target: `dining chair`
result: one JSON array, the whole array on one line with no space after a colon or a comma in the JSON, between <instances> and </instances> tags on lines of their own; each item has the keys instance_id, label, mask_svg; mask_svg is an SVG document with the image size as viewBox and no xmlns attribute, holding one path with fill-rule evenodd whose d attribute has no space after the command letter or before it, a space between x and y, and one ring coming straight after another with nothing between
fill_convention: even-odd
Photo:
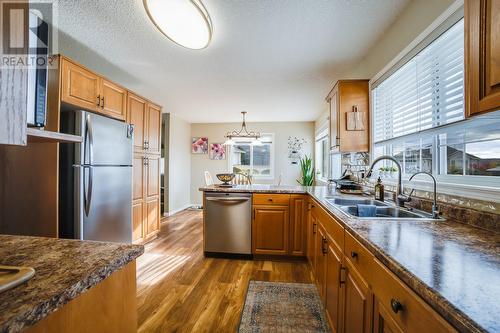
<instances>
[{"instance_id":1,"label":"dining chair","mask_svg":"<svg viewBox=\"0 0 500 333\"><path fill-rule=\"evenodd\" d=\"M235 177L233 179L232 183L238 185L251 185L252 183L251 176L245 173L237 172L239 173L235 173Z\"/></svg>"}]
</instances>

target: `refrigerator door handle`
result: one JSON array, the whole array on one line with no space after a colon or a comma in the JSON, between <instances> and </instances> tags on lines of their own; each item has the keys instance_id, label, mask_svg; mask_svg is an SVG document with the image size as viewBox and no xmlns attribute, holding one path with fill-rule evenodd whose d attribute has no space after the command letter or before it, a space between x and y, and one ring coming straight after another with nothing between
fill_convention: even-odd
<instances>
[{"instance_id":1,"label":"refrigerator door handle","mask_svg":"<svg viewBox=\"0 0 500 333\"><path fill-rule=\"evenodd\" d=\"M84 206L85 214L87 217L89 216L91 204L93 187L93 167L91 166L89 167L85 167L83 168L83 172L84 194ZM87 169L89 174L88 181L88 186L86 186L87 181L85 175L86 175L86 171Z\"/></svg>"},{"instance_id":2,"label":"refrigerator door handle","mask_svg":"<svg viewBox=\"0 0 500 333\"><path fill-rule=\"evenodd\" d=\"M87 113L86 118L86 123L85 144L85 148L87 148L87 144L88 142L88 156L89 158L88 165L93 165L93 130L92 126L91 115ZM87 154L84 154L84 156L87 156Z\"/></svg>"}]
</instances>

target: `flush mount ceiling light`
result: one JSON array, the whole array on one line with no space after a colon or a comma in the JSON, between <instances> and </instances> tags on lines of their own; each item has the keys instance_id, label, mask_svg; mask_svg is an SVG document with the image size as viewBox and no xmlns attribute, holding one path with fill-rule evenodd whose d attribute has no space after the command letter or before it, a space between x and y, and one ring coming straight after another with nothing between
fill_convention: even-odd
<instances>
[{"instance_id":1,"label":"flush mount ceiling light","mask_svg":"<svg viewBox=\"0 0 500 333\"><path fill-rule=\"evenodd\" d=\"M207 47L211 40L212 36L212 23L209 15L206 9L203 5L200 0L143 0L144 7L150 18L157 28L168 38L177 44L190 49L202 49Z\"/></svg>"},{"instance_id":2,"label":"flush mount ceiling light","mask_svg":"<svg viewBox=\"0 0 500 333\"><path fill-rule=\"evenodd\" d=\"M260 141L261 137L260 133L247 130L245 117L247 112L243 111L241 113L243 117L242 125L240 130L238 131L227 132L225 136L226 140L225 145L234 145L238 141L247 141L251 140L252 145L259 145L263 143Z\"/></svg>"}]
</instances>

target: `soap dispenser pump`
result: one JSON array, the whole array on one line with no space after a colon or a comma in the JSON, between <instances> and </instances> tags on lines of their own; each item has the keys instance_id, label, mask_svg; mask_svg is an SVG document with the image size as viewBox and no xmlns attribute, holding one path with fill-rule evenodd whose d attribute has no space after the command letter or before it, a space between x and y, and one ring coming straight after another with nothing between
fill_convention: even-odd
<instances>
[{"instance_id":1,"label":"soap dispenser pump","mask_svg":"<svg viewBox=\"0 0 500 333\"><path fill-rule=\"evenodd\" d=\"M378 177L377 182L377 183L375 184L374 191L375 200L382 201L384 201L384 185L383 185L380 177Z\"/></svg>"}]
</instances>

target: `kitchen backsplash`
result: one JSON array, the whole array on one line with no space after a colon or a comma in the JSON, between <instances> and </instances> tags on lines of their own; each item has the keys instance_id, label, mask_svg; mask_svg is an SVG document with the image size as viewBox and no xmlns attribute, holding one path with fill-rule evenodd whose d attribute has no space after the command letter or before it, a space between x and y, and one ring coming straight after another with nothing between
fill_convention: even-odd
<instances>
[{"instance_id":1,"label":"kitchen backsplash","mask_svg":"<svg viewBox=\"0 0 500 333\"><path fill-rule=\"evenodd\" d=\"M439 210L445 217L485 229L500 232L500 203L439 193L437 196ZM363 185L367 191L372 192L375 180L375 176L368 180L361 177L369 167L369 155L366 153L354 153L352 154L342 154L342 172L350 173L354 179ZM406 205L425 211L430 212L432 205L433 193L428 191L420 190L415 190L412 196L412 201ZM385 191L390 192L387 198L391 198L396 189L394 185L385 183ZM407 187L404 190L405 194L409 194L411 189Z\"/></svg>"}]
</instances>

